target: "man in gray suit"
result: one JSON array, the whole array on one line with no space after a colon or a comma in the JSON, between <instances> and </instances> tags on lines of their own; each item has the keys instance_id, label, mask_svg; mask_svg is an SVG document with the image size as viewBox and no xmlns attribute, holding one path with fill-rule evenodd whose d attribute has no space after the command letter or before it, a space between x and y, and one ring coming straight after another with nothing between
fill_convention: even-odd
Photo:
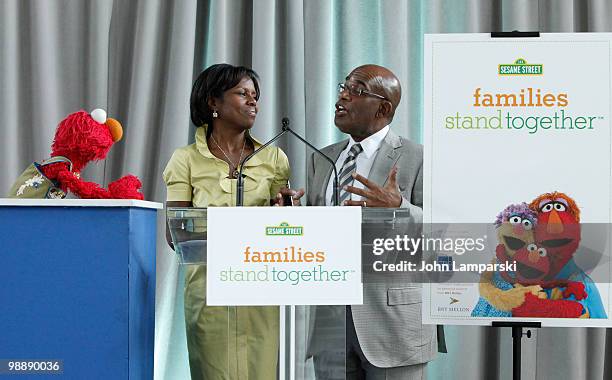
<instances>
[{"instance_id":1,"label":"man in gray suit","mask_svg":"<svg viewBox=\"0 0 612 380\"><path fill-rule=\"evenodd\" d=\"M416 223L422 222L423 147L397 135L389 129L401 96L401 87L398 79L389 69L375 65L365 65L355 68L338 87L339 92L335 113L335 125L343 132L349 135L349 139L326 147L322 151L335 162L341 184L340 199L342 204L368 207L407 208ZM364 284L364 304L346 307L346 379L423 379L426 363L435 357L437 350L435 326L421 324L421 287L420 283L400 282L396 280ZM329 162L314 153L308 165L307 205L332 205L332 171ZM316 321L309 351L313 355L318 379L338 378L338 374L327 368L334 360L326 359L325 343L316 341L327 337L317 332L318 326ZM328 318L330 314L318 307L315 319Z\"/></svg>"}]
</instances>

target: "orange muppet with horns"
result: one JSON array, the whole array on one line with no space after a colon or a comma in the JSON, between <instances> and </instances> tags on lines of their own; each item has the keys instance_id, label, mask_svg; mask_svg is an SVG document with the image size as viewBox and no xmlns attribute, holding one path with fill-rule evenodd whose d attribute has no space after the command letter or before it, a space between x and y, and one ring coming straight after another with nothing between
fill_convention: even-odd
<instances>
[{"instance_id":1,"label":"orange muppet with horns","mask_svg":"<svg viewBox=\"0 0 612 380\"><path fill-rule=\"evenodd\" d=\"M536 240L540 246L545 247L550 255L551 263L548 279L554 278L573 256L579 246L581 233L580 228L580 211L575 201L570 197L562 192L545 193L539 196L530 203L530 208L538 213L538 225L535 230Z\"/></svg>"}]
</instances>

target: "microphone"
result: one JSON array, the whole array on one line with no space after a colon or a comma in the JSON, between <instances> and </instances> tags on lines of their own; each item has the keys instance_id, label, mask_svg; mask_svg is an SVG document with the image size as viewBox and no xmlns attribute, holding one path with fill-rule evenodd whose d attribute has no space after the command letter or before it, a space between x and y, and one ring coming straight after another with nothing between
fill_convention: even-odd
<instances>
[{"instance_id":1,"label":"microphone","mask_svg":"<svg viewBox=\"0 0 612 380\"><path fill-rule=\"evenodd\" d=\"M282 129L283 131L287 131L289 128L290 121L288 117L283 117L281 121L282 125Z\"/></svg>"},{"instance_id":2,"label":"microphone","mask_svg":"<svg viewBox=\"0 0 612 380\"><path fill-rule=\"evenodd\" d=\"M240 162L240 167L239 174L237 180L236 206L243 206L244 200L244 181L243 174L244 164L249 160L255 155L264 149L275 141L287 132L285 122L288 126L289 121L290 120L286 117L282 119L282 131L275 136L270 140L248 155Z\"/></svg>"},{"instance_id":3,"label":"microphone","mask_svg":"<svg viewBox=\"0 0 612 380\"><path fill-rule=\"evenodd\" d=\"M320 150L311 144L306 140L295 132L289 127L289 119L286 117L282 119L282 124L283 132L288 132L313 150L320 155L327 161L329 162L333 170L334 179L333 186L333 202L335 206L340 206L339 196L340 192L339 183L339 179L335 163L334 161Z\"/></svg>"},{"instance_id":4,"label":"microphone","mask_svg":"<svg viewBox=\"0 0 612 380\"><path fill-rule=\"evenodd\" d=\"M298 139L306 145L322 156L325 160L329 162L333 170L334 177L333 192L333 200L334 205L339 206L339 195L340 191L339 186L339 179L336 167L334 161L295 132L289 127L290 121L288 117L283 117L281 121L282 131L275 136L269 141L264 144L243 159L240 165L239 175L237 181L236 206L243 206L244 199L244 181L243 174L244 164L256 154L271 144L286 133L289 133Z\"/></svg>"}]
</instances>

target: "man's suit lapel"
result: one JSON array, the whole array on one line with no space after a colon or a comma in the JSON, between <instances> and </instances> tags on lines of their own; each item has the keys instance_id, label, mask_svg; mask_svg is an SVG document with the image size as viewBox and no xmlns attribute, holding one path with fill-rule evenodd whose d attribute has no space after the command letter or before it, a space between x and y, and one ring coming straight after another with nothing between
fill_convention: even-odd
<instances>
[{"instance_id":1,"label":"man's suit lapel","mask_svg":"<svg viewBox=\"0 0 612 380\"><path fill-rule=\"evenodd\" d=\"M399 159L400 155L397 150L402 144L401 139L391 131L389 131L384 139L376 156L369 174L368 179L383 187L387 180L389 172L390 172L393 166Z\"/></svg>"},{"instance_id":2,"label":"man's suit lapel","mask_svg":"<svg viewBox=\"0 0 612 380\"><path fill-rule=\"evenodd\" d=\"M319 178L318 186L319 192L317 201L316 205L317 204L325 205L326 199L325 199L327 187L331 176L333 172L332 168L327 161L323 158L319 156L320 162L326 165L327 169L321 171L322 175ZM323 150L323 154L324 153L335 163L343 150L345 149L348 144L349 140L347 140L330 146L328 151Z\"/></svg>"}]
</instances>

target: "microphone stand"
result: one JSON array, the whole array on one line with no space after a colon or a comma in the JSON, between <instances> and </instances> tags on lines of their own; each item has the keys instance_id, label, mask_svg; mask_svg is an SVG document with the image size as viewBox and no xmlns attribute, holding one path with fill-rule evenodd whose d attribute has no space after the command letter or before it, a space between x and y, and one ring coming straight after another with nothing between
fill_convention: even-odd
<instances>
[{"instance_id":1,"label":"microphone stand","mask_svg":"<svg viewBox=\"0 0 612 380\"><path fill-rule=\"evenodd\" d=\"M256 154L271 144L287 132L284 128L280 133L273 137L272 139L261 146L253 152L245 157L240 164L240 168L239 173L237 180L236 206L243 206L244 199L244 181L243 174L244 164Z\"/></svg>"},{"instance_id":2,"label":"microphone stand","mask_svg":"<svg viewBox=\"0 0 612 380\"><path fill-rule=\"evenodd\" d=\"M261 146L253 152L244 158L240 164L239 177L238 175L237 183L236 206L243 206L244 199L244 179L242 173L244 168L244 164L256 154L275 141L286 133L289 133L298 139L326 159L332 167L334 176L333 191L333 202L335 206L339 206L339 180L336 167L334 161L299 135L289 127L290 120L285 116L282 120L282 131L271 139L271 140Z\"/></svg>"},{"instance_id":3,"label":"microphone stand","mask_svg":"<svg viewBox=\"0 0 612 380\"><path fill-rule=\"evenodd\" d=\"M329 162L333 170L334 177L333 188L333 194L332 199L335 207L340 205L339 196L340 191L339 186L339 180L337 170L334 161L322 152L307 141L295 132L288 126L282 125L286 132L288 132L319 154L325 159Z\"/></svg>"}]
</instances>

